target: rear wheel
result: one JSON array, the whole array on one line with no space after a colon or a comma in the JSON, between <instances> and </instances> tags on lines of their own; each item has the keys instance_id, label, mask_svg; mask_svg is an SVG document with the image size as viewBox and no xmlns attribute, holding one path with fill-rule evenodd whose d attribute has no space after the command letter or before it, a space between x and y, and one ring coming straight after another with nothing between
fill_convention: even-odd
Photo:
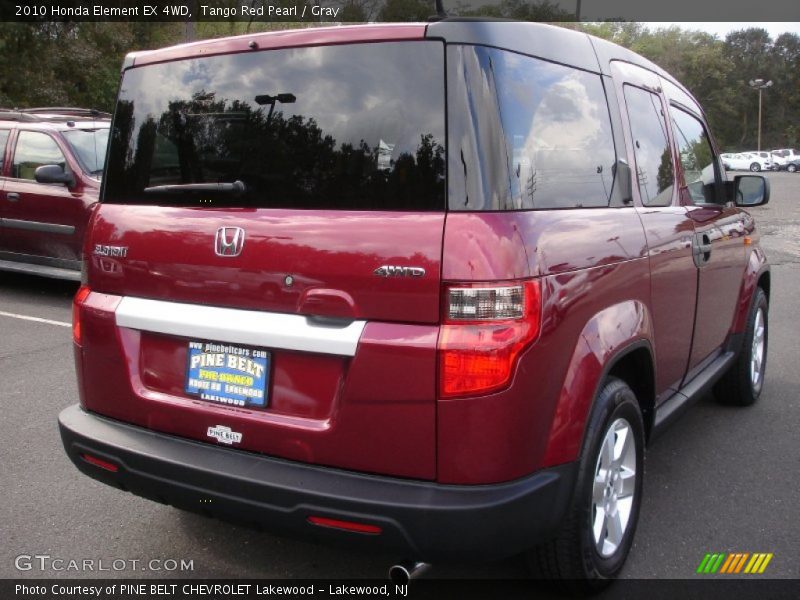
<instances>
[{"instance_id":1,"label":"rear wheel","mask_svg":"<svg viewBox=\"0 0 800 600\"><path fill-rule=\"evenodd\" d=\"M762 289L758 288L754 296L739 356L731 367L723 376L714 388L716 398L721 403L738 406L749 406L757 401L762 391L766 365L768 341L768 304L766 295Z\"/></svg>"},{"instance_id":2,"label":"rear wheel","mask_svg":"<svg viewBox=\"0 0 800 600\"><path fill-rule=\"evenodd\" d=\"M534 576L553 580L574 591L589 591L602 589L620 572L630 550L641 504L644 457L644 428L638 402L630 387L620 379L610 377L599 393L587 429L573 499L560 531L554 539L530 552L528 558Z\"/></svg>"},{"instance_id":3,"label":"rear wheel","mask_svg":"<svg viewBox=\"0 0 800 600\"><path fill-rule=\"evenodd\" d=\"M797 166L793 164L791 164L786 167L786 168L788 172L792 172L792 173L796 172L797 168Z\"/></svg>"},{"instance_id":4,"label":"rear wheel","mask_svg":"<svg viewBox=\"0 0 800 600\"><path fill-rule=\"evenodd\" d=\"M759 163L755 162L750 165L750 171L755 172L759 172L761 169L761 167Z\"/></svg>"}]
</instances>

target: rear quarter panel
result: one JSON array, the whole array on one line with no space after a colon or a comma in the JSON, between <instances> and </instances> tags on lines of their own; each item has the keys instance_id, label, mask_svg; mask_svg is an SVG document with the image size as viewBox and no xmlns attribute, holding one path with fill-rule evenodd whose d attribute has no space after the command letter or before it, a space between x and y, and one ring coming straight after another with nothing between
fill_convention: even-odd
<instances>
[{"instance_id":1,"label":"rear quarter panel","mask_svg":"<svg viewBox=\"0 0 800 600\"><path fill-rule=\"evenodd\" d=\"M507 390L484 397L438 400L438 480L447 483L486 483L513 480L548 465L574 460L578 454L585 422L603 366L619 349L631 343L651 338L649 267L643 230L634 208L613 208L511 213L448 213L442 266L444 281L486 281L533 277L542 278L542 324L540 338L522 355L512 384Z\"/></svg>"}]
</instances>

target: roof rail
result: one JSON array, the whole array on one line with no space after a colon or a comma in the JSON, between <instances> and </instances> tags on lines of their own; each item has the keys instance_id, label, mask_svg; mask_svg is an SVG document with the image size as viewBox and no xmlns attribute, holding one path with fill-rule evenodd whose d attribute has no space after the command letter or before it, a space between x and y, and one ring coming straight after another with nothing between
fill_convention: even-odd
<instances>
[{"instance_id":1,"label":"roof rail","mask_svg":"<svg viewBox=\"0 0 800 600\"><path fill-rule=\"evenodd\" d=\"M101 111L94 109L71 107L34 107L36 108L16 109L20 112L28 114L53 114L73 116L111 117L110 113Z\"/></svg>"},{"instance_id":2,"label":"roof rail","mask_svg":"<svg viewBox=\"0 0 800 600\"><path fill-rule=\"evenodd\" d=\"M30 122L37 121L42 120L34 115L26 114L14 109L0 108L0 120L23 121Z\"/></svg>"}]
</instances>

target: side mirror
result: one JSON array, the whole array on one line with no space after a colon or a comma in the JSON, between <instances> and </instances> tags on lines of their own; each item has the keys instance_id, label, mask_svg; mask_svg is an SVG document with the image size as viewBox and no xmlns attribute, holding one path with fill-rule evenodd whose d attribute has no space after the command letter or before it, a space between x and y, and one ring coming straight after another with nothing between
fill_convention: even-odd
<instances>
[{"instance_id":1,"label":"side mirror","mask_svg":"<svg viewBox=\"0 0 800 600\"><path fill-rule=\"evenodd\" d=\"M54 183L65 184L69 187L75 183L72 173L66 172L60 165L52 164L50 165L44 165L37 168L34 175L37 182L50 184Z\"/></svg>"},{"instance_id":2,"label":"side mirror","mask_svg":"<svg viewBox=\"0 0 800 600\"><path fill-rule=\"evenodd\" d=\"M727 182L728 190L728 199L734 202L737 206L748 207L763 205L768 203L770 195L770 187L769 182L764 176L748 175L739 175L735 177L733 182Z\"/></svg>"}]
</instances>

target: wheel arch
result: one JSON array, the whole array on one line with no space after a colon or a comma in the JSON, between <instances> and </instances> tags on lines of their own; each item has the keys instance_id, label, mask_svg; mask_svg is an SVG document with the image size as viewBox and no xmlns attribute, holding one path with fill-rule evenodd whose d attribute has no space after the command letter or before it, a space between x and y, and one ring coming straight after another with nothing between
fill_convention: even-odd
<instances>
[{"instance_id":1,"label":"wheel arch","mask_svg":"<svg viewBox=\"0 0 800 600\"><path fill-rule=\"evenodd\" d=\"M555 411L542 466L551 466L578 459L583 446L587 424L600 390L610 374L623 379L633 390L639 400L647 436L652 428L655 400L655 359L651 342L653 338L652 321L648 308L639 300L629 300L600 311L587 323L576 344Z\"/></svg>"},{"instance_id":2,"label":"wheel arch","mask_svg":"<svg viewBox=\"0 0 800 600\"><path fill-rule=\"evenodd\" d=\"M632 344L619 353L608 367L607 372L599 383L597 392L607 378L612 376L621 379L631 388L635 395L640 408L644 425L646 440L650 439L655 417L655 367L652 349L649 343L643 340Z\"/></svg>"},{"instance_id":3,"label":"wheel arch","mask_svg":"<svg viewBox=\"0 0 800 600\"><path fill-rule=\"evenodd\" d=\"M769 269L764 269L760 274L757 281L757 286L764 290L768 301L770 300L771 288L771 274Z\"/></svg>"},{"instance_id":4,"label":"wheel arch","mask_svg":"<svg viewBox=\"0 0 800 600\"><path fill-rule=\"evenodd\" d=\"M749 256L747 264L744 272L735 314L730 331L730 340L736 340L744 330L755 293L758 287L763 288L769 303L771 292L771 277L770 268L765 254L759 245L755 245Z\"/></svg>"}]
</instances>

